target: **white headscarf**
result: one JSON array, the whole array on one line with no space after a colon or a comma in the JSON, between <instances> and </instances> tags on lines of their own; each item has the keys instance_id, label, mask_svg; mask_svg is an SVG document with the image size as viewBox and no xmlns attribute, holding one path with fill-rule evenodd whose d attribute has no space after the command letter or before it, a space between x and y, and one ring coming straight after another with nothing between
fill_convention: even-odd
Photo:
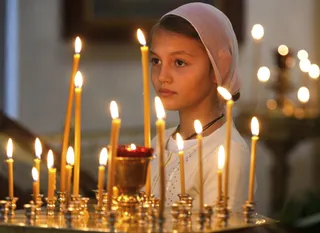
<instances>
[{"instance_id":1,"label":"white headscarf","mask_svg":"<svg viewBox=\"0 0 320 233\"><path fill-rule=\"evenodd\" d=\"M240 82L238 74L238 43L231 23L225 14L213 6L205 3L196 2L194 3L189 3L181 6L165 14L160 20L167 15L174 15L182 17L192 25L197 32L206 50L214 70L215 77L218 85L227 88L232 95L237 94L240 88Z\"/></svg>"}]
</instances>

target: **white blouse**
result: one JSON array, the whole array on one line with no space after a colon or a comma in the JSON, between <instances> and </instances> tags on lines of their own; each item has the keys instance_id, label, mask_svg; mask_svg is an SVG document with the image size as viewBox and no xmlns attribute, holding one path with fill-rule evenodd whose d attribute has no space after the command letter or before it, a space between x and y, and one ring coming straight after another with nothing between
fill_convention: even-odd
<instances>
[{"instance_id":1,"label":"white blouse","mask_svg":"<svg viewBox=\"0 0 320 233\"><path fill-rule=\"evenodd\" d=\"M229 172L229 207L235 211L240 211L244 203L247 198L249 178L249 172L250 156L248 146L233 124L231 135L231 140ZM210 135L203 138L203 159L204 203L212 205L216 201L217 195L217 173L218 149L220 145L224 145L226 130L226 123ZM165 151L165 157L166 197L166 205L169 206L180 198L177 195L181 193L180 176L180 165L176 141L170 136L174 132L175 128L166 130L166 137L167 147ZM194 208L199 208L199 180L198 153L196 139L184 141L185 180L185 190L194 200L193 204ZM152 192L158 198L160 193L159 178L159 166L157 152L159 150L155 150L155 159L151 162ZM153 148L157 148L156 143L156 137L152 141Z\"/></svg>"}]
</instances>

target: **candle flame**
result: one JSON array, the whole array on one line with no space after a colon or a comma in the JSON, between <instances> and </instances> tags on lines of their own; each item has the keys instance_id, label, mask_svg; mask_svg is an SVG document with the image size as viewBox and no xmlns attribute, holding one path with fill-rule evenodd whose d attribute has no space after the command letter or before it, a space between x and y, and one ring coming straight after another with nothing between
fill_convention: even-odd
<instances>
[{"instance_id":1,"label":"candle flame","mask_svg":"<svg viewBox=\"0 0 320 233\"><path fill-rule=\"evenodd\" d=\"M107 148L104 147L101 151L100 154L99 159L99 163L101 166L105 166L107 164L108 154Z\"/></svg>"},{"instance_id":2,"label":"candle flame","mask_svg":"<svg viewBox=\"0 0 320 233\"><path fill-rule=\"evenodd\" d=\"M177 143L179 151L182 151L184 147L184 142L180 134L178 133L177 132L176 137Z\"/></svg>"},{"instance_id":3,"label":"candle flame","mask_svg":"<svg viewBox=\"0 0 320 233\"><path fill-rule=\"evenodd\" d=\"M110 110L112 119L116 119L119 118L119 114L118 107L117 103L115 101L111 101L110 106Z\"/></svg>"},{"instance_id":4,"label":"candle flame","mask_svg":"<svg viewBox=\"0 0 320 233\"><path fill-rule=\"evenodd\" d=\"M77 36L75 40L75 53L80 53L82 48L82 44L81 39Z\"/></svg>"},{"instance_id":5,"label":"candle flame","mask_svg":"<svg viewBox=\"0 0 320 233\"><path fill-rule=\"evenodd\" d=\"M8 159L11 159L13 154L13 143L11 138L9 138L7 144L7 155Z\"/></svg>"},{"instance_id":6,"label":"candle flame","mask_svg":"<svg viewBox=\"0 0 320 233\"><path fill-rule=\"evenodd\" d=\"M202 125L200 121L199 120L195 120L194 123L194 128L197 134L201 134L203 129L202 130Z\"/></svg>"},{"instance_id":7,"label":"candle flame","mask_svg":"<svg viewBox=\"0 0 320 233\"><path fill-rule=\"evenodd\" d=\"M278 53L283 56L286 56L289 52L289 48L285 45L280 45L278 48Z\"/></svg>"},{"instance_id":8,"label":"candle flame","mask_svg":"<svg viewBox=\"0 0 320 233\"><path fill-rule=\"evenodd\" d=\"M130 149L132 150L136 150L136 145L132 143L131 145L130 143Z\"/></svg>"},{"instance_id":9,"label":"candle flame","mask_svg":"<svg viewBox=\"0 0 320 233\"><path fill-rule=\"evenodd\" d=\"M232 99L232 95L230 93L226 88L220 86L219 85L217 89L221 96L226 100L230 100Z\"/></svg>"},{"instance_id":10,"label":"candle flame","mask_svg":"<svg viewBox=\"0 0 320 233\"><path fill-rule=\"evenodd\" d=\"M302 59L301 61L300 59L299 66L301 70L301 71L306 73L309 72L311 65L311 63L309 59Z\"/></svg>"},{"instance_id":11,"label":"candle flame","mask_svg":"<svg viewBox=\"0 0 320 233\"><path fill-rule=\"evenodd\" d=\"M307 51L302 49L303 50L299 50L297 54L298 59L301 60L308 59L308 52Z\"/></svg>"},{"instance_id":12,"label":"candle flame","mask_svg":"<svg viewBox=\"0 0 320 233\"><path fill-rule=\"evenodd\" d=\"M42 146L40 141L39 138L36 138L35 143L35 153L37 158L40 159L41 159L42 150Z\"/></svg>"},{"instance_id":13,"label":"candle flame","mask_svg":"<svg viewBox=\"0 0 320 233\"><path fill-rule=\"evenodd\" d=\"M157 117L159 119L164 119L166 115L165 112L161 99L157 96L155 98L155 105Z\"/></svg>"},{"instance_id":14,"label":"candle flame","mask_svg":"<svg viewBox=\"0 0 320 233\"><path fill-rule=\"evenodd\" d=\"M54 162L54 158L52 150L49 150L47 156L47 165L48 169L51 168L53 168Z\"/></svg>"},{"instance_id":15,"label":"candle flame","mask_svg":"<svg viewBox=\"0 0 320 233\"><path fill-rule=\"evenodd\" d=\"M307 103L309 101L310 95L309 91L307 87L300 87L298 91L297 96L300 102L301 101L303 103Z\"/></svg>"},{"instance_id":16,"label":"candle flame","mask_svg":"<svg viewBox=\"0 0 320 233\"><path fill-rule=\"evenodd\" d=\"M318 78L320 74L320 70L318 65L317 64L313 64L310 66L309 73L308 71L310 78L314 79L318 79Z\"/></svg>"},{"instance_id":17,"label":"candle flame","mask_svg":"<svg viewBox=\"0 0 320 233\"><path fill-rule=\"evenodd\" d=\"M223 146L221 145L220 145L218 153L218 169L221 170L224 168L225 160L225 151Z\"/></svg>"},{"instance_id":18,"label":"candle flame","mask_svg":"<svg viewBox=\"0 0 320 233\"><path fill-rule=\"evenodd\" d=\"M258 117L253 117L251 121L251 129L252 135L257 136L259 135L259 122L257 118Z\"/></svg>"},{"instance_id":19,"label":"candle flame","mask_svg":"<svg viewBox=\"0 0 320 233\"><path fill-rule=\"evenodd\" d=\"M260 67L257 73L257 78L258 76L259 81L263 82L267 82L269 80L270 76L270 69L268 67L264 66L263 66L261 67Z\"/></svg>"},{"instance_id":20,"label":"candle flame","mask_svg":"<svg viewBox=\"0 0 320 233\"><path fill-rule=\"evenodd\" d=\"M31 174L32 172L32 177L34 181L38 181L39 179L39 175L38 170L34 167L33 166L32 170Z\"/></svg>"},{"instance_id":21,"label":"candle flame","mask_svg":"<svg viewBox=\"0 0 320 233\"><path fill-rule=\"evenodd\" d=\"M260 24L255 24L252 28L251 33L252 37L256 40L259 40L263 38L264 34L264 29L262 25Z\"/></svg>"},{"instance_id":22,"label":"candle flame","mask_svg":"<svg viewBox=\"0 0 320 233\"><path fill-rule=\"evenodd\" d=\"M69 146L67 151L66 160L68 164L73 166L74 164L74 151L72 147L70 146Z\"/></svg>"},{"instance_id":23,"label":"candle flame","mask_svg":"<svg viewBox=\"0 0 320 233\"><path fill-rule=\"evenodd\" d=\"M137 36L140 44L144 46L146 45L146 40L144 35L141 29L137 29Z\"/></svg>"},{"instance_id":24,"label":"candle flame","mask_svg":"<svg viewBox=\"0 0 320 233\"><path fill-rule=\"evenodd\" d=\"M82 88L83 83L83 79L82 75L80 71L77 71L77 72L74 79L74 84L76 88Z\"/></svg>"}]
</instances>

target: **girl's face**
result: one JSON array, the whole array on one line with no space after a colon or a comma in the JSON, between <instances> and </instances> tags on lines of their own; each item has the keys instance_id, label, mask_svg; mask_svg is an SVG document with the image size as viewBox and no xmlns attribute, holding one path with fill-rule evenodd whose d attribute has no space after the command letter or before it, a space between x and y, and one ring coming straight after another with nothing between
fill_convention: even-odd
<instances>
[{"instance_id":1,"label":"girl's face","mask_svg":"<svg viewBox=\"0 0 320 233\"><path fill-rule=\"evenodd\" d=\"M203 45L198 41L184 35L171 32L157 27L153 33L151 49L152 75L152 82L155 89L156 93L161 99L165 108L168 110L180 110L195 107L205 101L213 102L214 97L214 93L216 85L214 81L213 71L210 67L210 61Z\"/></svg>"}]
</instances>

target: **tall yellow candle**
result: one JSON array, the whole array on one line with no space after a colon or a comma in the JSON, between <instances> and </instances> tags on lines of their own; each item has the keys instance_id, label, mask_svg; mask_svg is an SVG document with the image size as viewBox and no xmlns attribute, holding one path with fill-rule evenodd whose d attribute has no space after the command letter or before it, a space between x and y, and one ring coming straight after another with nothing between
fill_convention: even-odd
<instances>
[{"instance_id":1,"label":"tall yellow candle","mask_svg":"<svg viewBox=\"0 0 320 233\"><path fill-rule=\"evenodd\" d=\"M79 191L80 171L80 166L81 146L81 99L82 89L83 79L81 74L79 70L76 74L74 81L75 89L75 143L74 148L75 154L74 175L73 189L73 193L76 197L77 196L79 195Z\"/></svg>"},{"instance_id":2,"label":"tall yellow candle","mask_svg":"<svg viewBox=\"0 0 320 233\"><path fill-rule=\"evenodd\" d=\"M49 150L47 157L48 175L48 200L53 200L54 196L54 192L56 188L56 170L54 167L54 158L52 150Z\"/></svg>"},{"instance_id":3,"label":"tall yellow candle","mask_svg":"<svg viewBox=\"0 0 320 233\"><path fill-rule=\"evenodd\" d=\"M199 204L199 212L202 213L203 213L204 204L203 199L203 172L202 153L202 125L200 121L199 120L195 120L194 123L194 127L197 134L198 154L199 172L199 195L200 199Z\"/></svg>"},{"instance_id":4,"label":"tall yellow candle","mask_svg":"<svg viewBox=\"0 0 320 233\"><path fill-rule=\"evenodd\" d=\"M39 184L38 182L39 176L38 171L34 166L32 169L33 186L33 193L34 201L36 204L37 200L38 195L39 197L39 191L38 193L39 187L38 188Z\"/></svg>"},{"instance_id":5,"label":"tall yellow candle","mask_svg":"<svg viewBox=\"0 0 320 233\"><path fill-rule=\"evenodd\" d=\"M146 41L143 33L139 28L137 31L137 36L140 43L142 45L140 49L141 49L141 55L143 75L143 87L144 115L144 141L145 147L149 148L151 147L150 124L150 98L149 77L149 60L148 56L149 50L148 46L146 46ZM151 168L150 163L148 166L146 184L146 195L149 197L151 193Z\"/></svg>"},{"instance_id":6,"label":"tall yellow candle","mask_svg":"<svg viewBox=\"0 0 320 233\"><path fill-rule=\"evenodd\" d=\"M34 160L34 165L36 169L37 169L39 174L39 178L38 183L39 183L38 188L39 188L38 193L40 193L40 165L41 161L42 147L41 143L39 139L40 138L36 138L35 143L35 152L36 158Z\"/></svg>"},{"instance_id":7,"label":"tall yellow candle","mask_svg":"<svg viewBox=\"0 0 320 233\"><path fill-rule=\"evenodd\" d=\"M159 218L163 217L165 205L165 165L164 160L165 144L164 140L165 128L165 120L164 122L165 115L165 111L160 98L158 97L159 96L155 97L155 102L157 118L156 124L157 136L157 144L159 160L160 185L160 197L159 214Z\"/></svg>"},{"instance_id":8,"label":"tall yellow candle","mask_svg":"<svg viewBox=\"0 0 320 233\"><path fill-rule=\"evenodd\" d=\"M250 170L249 189L249 195L248 200L249 202L253 202L254 200L254 187L255 173L256 155L256 145L259 138L258 136L259 134L259 123L257 118L255 117L253 117L251 121L251 128L252 134L251 153L251 161Z\"/></svg>"},{"instance_id":9,"label":"tall yellow candle","mask_svg":"<svg viewBox=\"0 0 320 233\"><path fill-rule=\"evenodd\" d=\"M102 207L103 191L104 181L105 171L105 167L107 162L108 156L108 152L106 148L103 148L100 153L99 161L98 178L98 207L100 208Z\"/></svg>"},{"instance_id":10,"label":"tall yellow candle","mask_svg":"<svg viewBox=\"0 0 320 233\"><path fill-rule=\"evenodd\" d=\"M13 153L13 143L11 138L10 137L7 143L7 159L6 161L8 165L8 189L9 193L8 194L10 199L14 197L14 186L13 169L13 163L14 161L12 157Z\"/></svg>"},{"instance_id":11,"label":"tall yellow candle","mask_svg":"<svg viewBox=\"0 0 320 233\"><path fill-rule=\"evenodd\" d=\"M111 101L110 105L110 109L112 118L112 124L110 142L111 152L108 159L109 159L108 164L109 164L108 171L108 195L107 210L110 211L112 206L113 189L115 176L114 172L115 170L115 159L114 159L117 155L118 140L119 136L119 131L121 123L121 121L119 117L118 107L115 101Z\"/></svg>"},{"instance_id":12,"label":"tall yellow candle","mask_svg":"<svg viewBox=\"0 0 320 233\"><path fill-rule=\"evenodd\" d=\"M180 134L178 133L177 132L176 137L177 143L179 151L180 170L180 176L181 190L181 194L184 195L185 193L185 178L184 161L184 154L183 149L184 145L183 140Z\"/></svg>"},{"instance_id":13,"label":"tall yellow candle","mask_svg":"<svg viewBox=\"0 0 320 233\"><path fill-rule=\"evenodd\" d=\"M217 200L220 201L222 200L222 172L224 167L225 159L225 153L224 148L222 145L219 147L218 156L218 170L217 174L218 178L218 191Z\"/></svg>"},{"instance_id":14,"label":"tall yellow candle","mask_svg":"<svg viewBox=\"0 0 320 233\"><path fill-rule=\"evenodd\" d=\"M74 78L78 69L80 58L80 53L82 46L81 41L79 37L77 37L75 41L75 53L73 57L72 73L71 74L69 89L68 101L67 105L65 121L63 139L62 147L61 160L60 181L60 191L63 192L65 191L65 178L66 156L67 150L69 143L69 138L70 128L71 122L72 110L74 95Z\"/></svg>"},{"instance_id":15,"label":"tall yellow candle","mask_svg":"<svg viewBox=\"0 0 320 233\"><path fill-rule=\"evenodd\" d=\"M232 111L233 103L232 96L227 89L224 88L219 86L218 91L222 97L226 100L227 100L227 111L226 115L227 127L226 135L225 148L225 165L224 194L224 203L226 209L228 206L228 194L229 178L230 150L231 136L232 116Z\"/></svg>"},{"instance_id":16,"label":"tall yellow candle","mask_svg":"<svg viewBox=\"0 0 320 233\"><path fill-rule=\"evenodd\" d=\"M73 170L74 160L74 151L72 147L70 145L67 151L66 162L67 162L66 169L66 183L65 187L66 197L66 204L68 205L70 197L71 184L72 168Z\"/></svg>"}]
</instances>

